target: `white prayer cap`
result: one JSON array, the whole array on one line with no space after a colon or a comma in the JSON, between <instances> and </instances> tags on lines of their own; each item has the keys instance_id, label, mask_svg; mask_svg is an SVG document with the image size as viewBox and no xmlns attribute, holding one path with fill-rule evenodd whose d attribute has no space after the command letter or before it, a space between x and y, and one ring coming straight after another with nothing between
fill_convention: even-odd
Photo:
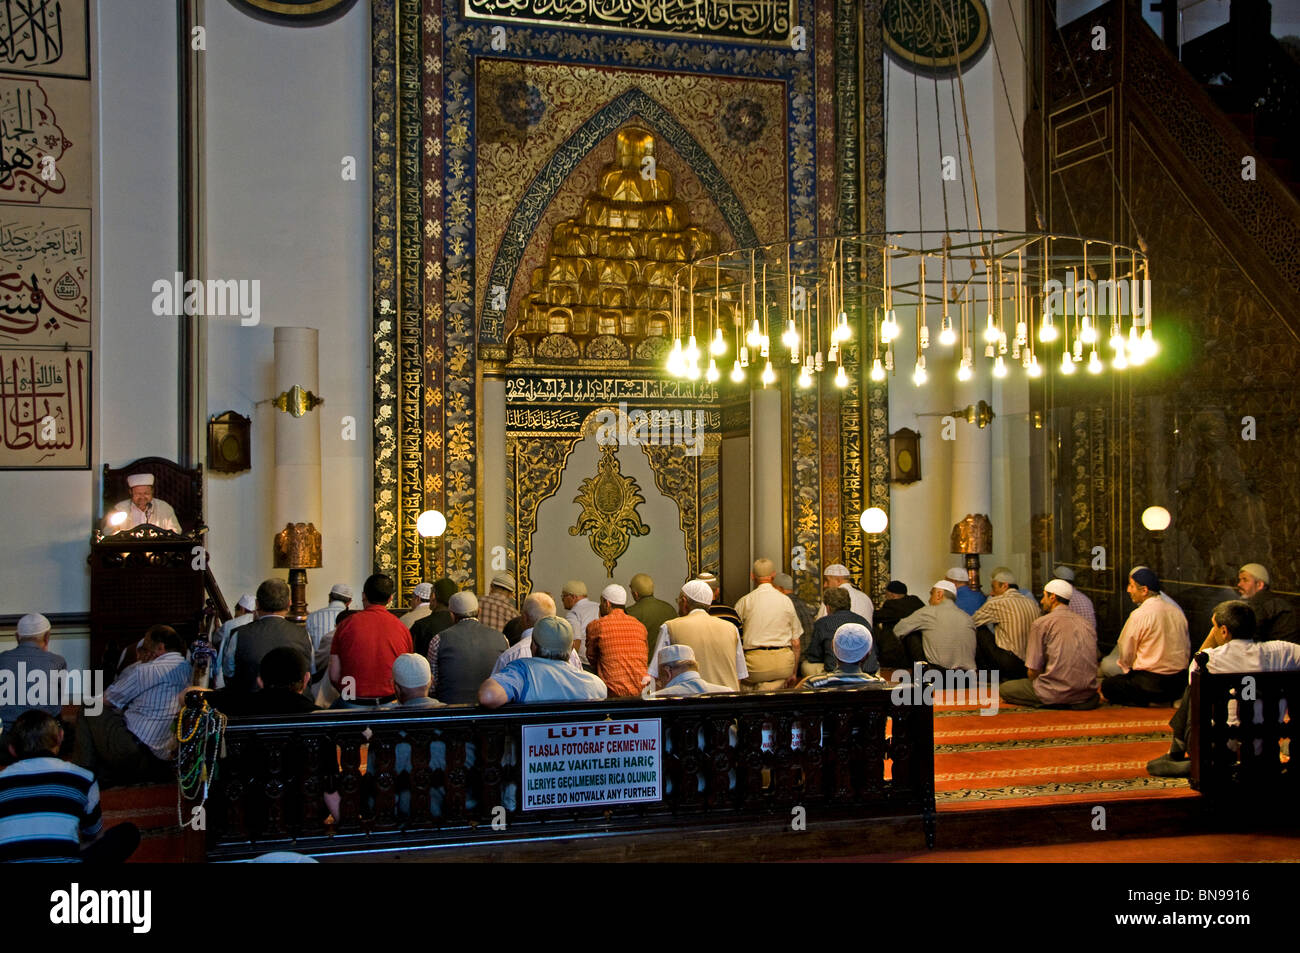
<instances>
[{"instance_id":1,"label":"white prayer cap","mask_svg":"<svg viewBox=\"0 0 1300 953\"><path fill-rule=\"evenodd\" d=\"M833 564L824 570L824 576L831 577L836 577L849 578L851 574L847 568L840 564Z\"/></svg>"},{"instance_id":2,"label":"white prayer cap","mask_svg":"<svg viewBox=\"0 0 1300 953\"><path fill-rule=\"evenodd\" d=\"M1253 578L1257 581L1266 585L1270 583L1269 573L1265 567L1257 563L1251 563L1243 565L1239 571L1245 573Z\"/></svg>"},{"instance_id":3,"label":"white prayer cap","mask_svg":"<svg viewBox=\"0 0 1300 953\"><path fill-rule=\"evenodd\" d=\"M658 665L669 665L696 660L695 654L691 646L684 644L669 644L660 649L657 656Z\"/></svg>"},{"instance_id":4,"label":"white prayer cap","mask_svg":"<svg viewBox=\"0 0 1300 953\"><path fill-rule=\"evenodd\" d=\"M791 575L784 573L776 573L773 579L773 583L776 588L783 589L794 589L794 581Z\"/></svg>"},{"instance_id":5,"label":"white prayer cap","mask_svg":"<svg viewBox=\"0 0 1300 953\"><path fill-rule=\"evenodd\" d=\"M948 580L959 583L967 583L969 580L969 573L964 569L959 567L955 567L948 570L945 577Z\"/></svg>"},{"instance_id":6,"label":"white prayer cap","mask_svg":"<svg viewBox=\"0 0 1300 953\"><path fill-rule=\"evenodd\" d=\"M708 606L713 600L713 591L709 583L699 579L689 581L682 586L680 593L694 602Z\"/></svg>"},{"instance_id":7,"label":"white prayer cap","mask_svg":"<svg viewBox=\"0 0 1300 953\"><path fill-rule=\"evenodd\" d=\"M625 606L628 598L626 590L623 586L616 584L612 584L605 587L602 591L602 598L614 606Z\"/></svg>"},{"instance_id":8,"label":"white prayer cap","mask_svg":"<svg viewBox=\"0 0 1300 953\"><path fill-rule=\"evenodd\" d=\"M955 598L957 592L956 587L951 581L945 579L937 582L932 586L932 589L938 589L950 594Z\"/></svg>"},{"instance_id":9,"label":"white prayer cap","mask_svg":"<svg viewBox=\"0 0 1300 953\"><path fill-rule=\"evenodd\" d=\"M238 608L244 609L250 611L256 610L256 598L254 594L248 593L243 593L240 597L236 604Z\"/></svg>"},{"instance_id":10,"label":"white prayer cap","mask_svg":"<svg viewBox=\"0 0 1300 953\"><path fill-rule=\"evenodd\" d=\"M1073 598L1074 588L1069 582L1062 579L1054 579L1045 584L1044 591L1053 594L1068 601Z\"/></svg>"},{"instance_id":11,"label":"white prayer cap","mask_svg":"<svg viewBox=\"0 0 1300 953\"><path fill-rule=\"evenodd\" d=\"M416 598L427 601L431 599L433 591L432 585L427 582L421 582L414 587L412 595Z\"/></svg>"},{"instance_id":12,"label":"white prayer cap","mask_svg":"<svg viewBox=\"0 0 1300 953\"><path fill-rule=\"evenodd\" d=\"M129 474L127 478L127 483L130 488L134 488L140 486L153 486L155 482L154 474L146 473Z\"/></svg>"},{"instance_id":13,"label":"white prayer cap","mask_svg":"<svg viewBox=\"0 0 1300 953\"><path fill-rule=\"evenodd\" d=\"M1076 578L1073 569L1064 565L1057 565L1053 571L1055 577L1072 583Z\"/></svg>"},{"instance_id":14,"label":"white prayer cap","mask_svg":"<svg viewBox=\"0 0 1300 953\"><path fill-rule=\"evenodd\" d=\"M351 600L353 597L353 591L350 585L343 583L336 583L331 587L330 596L338 596L343 599Z\"/></svg>"},{"instance_id":15,"label":"white prayer cap","mask_svg":"<svg viewBox=\"0 0 1300 953\"><path fill-rule=\"evenodd\" d=\"M847 623L837 628L833 637L833 651L838 660L848 663L858 663L869 654L873 644L872 634L866 626L856 623Z\"/></svg>"},{"instance_id":16,"label":"white prayer cap","mask_svg":"<svg viewBox=\"0 0 1300 953\"><path fill-rule=\"evenodd\" d=\"M1016 584L1016 576L1009 568L999 567L994 573L992 577L993 581L999 583Z\"/></svg>"},{"instance_id":17,"label":"white prayer cap","mask_svg":"<svg viewBox=\"0 0 1300 953\"><path fill-rule=\"evenodd\" d=\"M450 598L448 606L452 614L456 616L468 616L478 611L479 605L476 595L469 590L454 593Z\"/></svg>"},{"instance_id":18,"label":"white prayer cap","mask_svg":"<svg viewBox=\"0 0 1300 953\"><path fill-rule=\"evenodd\" d=\"M696 579L704 582L710 586L711 590L710 600L712 597L712 590L716 590L720 588L720 584L717 576L711 572L706 571L698 574Z\"/></svg>"},{"instance_id":19,"label":"white prayer cap","mask_svg":"<svg viewBox=\"0 0 1300 953\"><path fill-rule=\"evenodd\" d=\"M36 612L22 616L17 624L16 634L18 638L28 638L40 636L51 629L50 621L43 615Z\"/></svg>"},{"instance_id":20,"label":"white prayer cap","mask_svg":"<svg viewBox=\"0 0 1300 953\"><path fill-rule=\"evenodd\" d=\"M392 670L393 680L397 686L409 689L422 687L428 685L432 680L430 664L425 657L411 653L407 653L398 656L393 663Z\"/></svg>"}]
</instances>

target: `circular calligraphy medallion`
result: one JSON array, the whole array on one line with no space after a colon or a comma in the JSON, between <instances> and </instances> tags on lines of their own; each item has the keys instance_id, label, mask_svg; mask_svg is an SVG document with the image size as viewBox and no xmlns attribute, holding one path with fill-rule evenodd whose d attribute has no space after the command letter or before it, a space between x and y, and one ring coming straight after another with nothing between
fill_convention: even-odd
<instances>
[{"instance_id":1,"label":"circular calligraphy medallion","mask_svg":"<svg viewBox=\"0 0 1300 953\"><path fill-rule=\"evenodd\" d=\"M975 64L989 45L990 23L987 8L983 0L885 0L881 12L882 32L887 55L906 69L926 75L941 77L955 75L958 70L965 71Z\"/></svg>"},{"instance_id":2,"label":"circular calligraphy medallion","mask_svg":"<svg viewBox=\"0 0 1300 953\"><path fill-rule=\"evenodd\" d=\"M355 4L356 0L230 0L233 5L258 19L290 25L313 25L330 22L342 16Z\"/></svg>"}]
</instances>

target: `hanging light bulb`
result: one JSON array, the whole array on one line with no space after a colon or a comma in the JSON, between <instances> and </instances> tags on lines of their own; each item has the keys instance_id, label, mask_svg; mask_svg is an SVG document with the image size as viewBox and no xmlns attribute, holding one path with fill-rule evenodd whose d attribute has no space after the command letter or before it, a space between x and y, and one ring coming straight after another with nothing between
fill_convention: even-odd
<instances>
[{"instance_id":1,"label":"hanging light bulb","mask_svg":"<svg viewBox=\"0 0 1300 953\"><path fill-rule=\"evenodd\" d=\"M951 317L944 317L941 324L941 328L939 336L939 343L945 346L951 346L955 344L956 340L956 336L952 325L952 321Z\"/></svg>"},{"instance_id":2,"label":"hanging light bulb","mask_svg":"<svg viewBox=\"0 0 1300 953\"><path fill-rule=\"evenodd\" d=\"M767 335L762 335L760 339L760 357L766 359L770 357L770 352L769 339Z\"/></svg>"},{"instance_id":3,"label":"hanging light bulb","mask_svg":"<svg viewBox=\"0 0 1300 953\"><path fill-rule=\"evenodd\" d=\"M1112 324L1109 340L1109 344L1111 348L1118 351L1122 351L1125 346L1125 340L1122 332L1120 320L1116 319Z\"/></svg>"},{"instance_id":4,"label":"hanging light bulb","mask_svg":"<svg viewBox=\"0 0 1300 953\"><path fill-rule=\"evenodd\" d=\"M1041 376L1042 370L1035 355L1031 355L1026 369L1029 377L1033 378L1037 378Z\"/></svg>"},{"instance_id":5,"label":"hanging light bulb","mask_svg":"<svg viewBox=\"0 0 1300 953\"><path fill-rule=\"evenodd\" d=\"M1080 318L1080 328L1079 337L1082 342L1089 345L1094 344L1097 339L1097 334L1095 329L1092 325L1089 317L1085 315Z\"/></svg>"},{"instance_id":6,"label":"hanging light bulb","mask_svg":"<svg viewBox=\"0 0 1300 953\"><path fill-rule=\"evenodd\" d=\"M918 386L924 385L928 378L925 365L925 359L923 354L918 359L915 366L913 377L914 383Z\"/></svg>"},{"instance_id":7,"label":"hanging light bulb","mask_svg":"<svg viewBox=\"0 0 1300 953\"><path fill-rule=\"evenodd\" d=\"M1022 320L1017 322L1016 329L1015 340L1018 345L1023 345L1027 343L1028 339L1028 327L1026 322Z\"/></svg>"},{"instance_id":8,"label":"hanging light bulb","mask_svg":"<svg viewBox=\"0 0 1300 953\"><path fill-rule=\"evenodd\" d=\"M849 341L852 337L851 329L848 322L848 317L846 313L841 311L838 317L836 326L832 333L832 341L838 343L843 343ZM896 336L897 329L895 324L894 333Z\"/></svg>"},{"instance_id":9,"label":"hanging light bulb","mask_svg":"<svg viewBox=\"0 0 1300 953\"><path fill-rule=\"evenodd\" d=\"M964 382L971 380L973 376L973 372L968 358L963 358L960 363L959 369L957 373L958 380Z\"/></svg>"},{"instance_id":10,"label":"hanging light bulb","mask_svg":"<svg viewBox=\"0 0 1300 953\"><path fill-rule=\"evenodd\" d=\"M730 380L735 383L740 383L746 378L739 359L738 357L733 364L733 367L730 373Z\"/></svg>"},{"instance_id":11,"label":"hanging light bulb","mask_svg":"<svg viewBox=\"0 0 1300 953\"><path fill-rule=\"evenodd\" d=\"M1002 337L1001 333L997 327L992 313L990 312L987 317L987 322L983 337L987 343L996 344Z\"/></svg>"},{"instance_id":12,"label":"hanging light bulb","mask_svg":"<svg viewBox=\"0 0 1300 953\"><path fill-rule=\"evenodd\" d=\"M928 349L930 344L930 337L928 324L922 324L919 337L919 345L922 350Z\"/></svg>"},{"instance_id":13,"label":"hanging light bulb","mask_svg":"<svg viewBox=\"0 0 1300 953\"><path fill-rule=\"evenodd\" d=\"M893 341L898 336L899 330L894 311L890 308L881 324L881 337L883 341L887 343ZM840 329L843 328L847 331L847 316L842 314L844 320L843 324L837 326L835 333L837 337L842 333Z\"/></svg>"},{"instance_id":14,"label":"hanging light bulb","mask_svg":"<svg viewBox=\"0 0 1300 953\"><path fill-rule=\"evenodd\" d=\"M715 356L721 356L726 353L727 345L721 326L715 330L715 335L710 345L710 353Z\"/></svg>"},{"instance_id":15,"label":"hanging light bulb","mask_svg":"<svg viewBox=\"0 0 1300 953\"><path fill-rule=\"evenodd\" d=\"M985 357L992 358L996 355L996 344L989 342L991 343L986 344L985 351Z\"/></svg>"},{"instance_id":16,"label":"hanging light bulb","mask_svg":"<svg viewBox=\"0 0 1300 953\"><path fill-rule=\"evenodd\" d=\"M717 368L715 359L710 357L707 370L705 374L706 380L710 383L714 383L719 379L720 374Z\"/></svg>"},{"instance_id":17,"label":"hanging light bulb","mask_svg":"<svg viewBox=\"0 0 1300 953\"><path fill-rule=\"evenodd\" d=\"M806 389L812 386L812 378L807 368L805 366L797 377L797 385L802 389Z\"/></svg>"},{"instance_id":18,"label":"hanging light bulb","mask_svg":"<svg viewBox=\"0 0 1300 953\"><path fill-rule=\"evenodd\" d=\"M813 359L814 370L819 373L824 369L824 362L822 353L819 349L816 353Z\"/></svg>"},{"instance_id":19,"label":"hanging light bulb","mask_svg":"<svg viewBox=\"0 0 1300 953\"><path fill-rule=\"evenodd\" d=\"M1044 313L1039 331L1039 340L1043 343L1051 343L1057 339L1058 333L1053 321L1051 313Z\"/></svg>"},{"instance_id":20,"label":"hanging light bulb","mask_svg":"<svg viewBox=\"0 0 1300 953\"><path fill-rule=\"evenodd\" d=\"M743 368L747 368L749 364L749 348L746 346L742 346L739 350L738 365Z\"/></svg>"},{"instance_id":21,"label":"hanging light bulb","mask_svg":"<svg viewBox=\"0 0 1300 953\"><path fill-rule=\"evenodd\" d=\"M688 339L688 343L683 353L685 360L688 365L695 364L699 361L700 353L698 348L695 335L691 334Z\"/></svg>"},{"instance_id":22,"label":"hanging light bulb","mask_svg":"<svg viewBox=\"0 0 1300 953\"><path fill-rule=\"evenodd\" d=\"M1112 367L1116 370L1125 370L1130 365L1126 358L1124 348L1120 347L1116 352L1112 362Z\"/></svg>"},{"instance_id":23,"label":"hanging light bulb","mask_svg":"<svg viewBox=\"0 0 1300 953\"><path fill-rule=\"evenodd\" d=\"M1140 351L1145 359L1153 358L1158 353L1158 346L1153 334L1151 327L1147 326L1142 335Z\"/></svg>"},{"instance_id":24,"label":"hanging light bulb","mask_svg":"<svg viewBox=\"0 0 1300 953\"><path fill-rule=\"evenodd\" d=\"M755 318L749 331L746 337L746 342L750 348L759 348L763 336L759 320Z\"/></svg>"},{"instance_id":25,"label":"hanging light bulb","mask_svg":"<svg viewBox=\"0 0 1300 953\"><path fill-rule=\"evenodd\" d=\"M886 371L893 372L895 366L894 363L894 357L892 348L886 350L884 361Z\"/></svg>"},{"instance_id":26,"label":"hanging light bulb","mask_svg":"<svg viewBox=\"0 0 1300 953\"><path fill-rule=\"evenodd\" d=\"M1012 360L1021 361L1021 346L1018 339L1013 342L1012 353ZM1027 362L1028 355L1028 351L1026 348L1024 354L1024 358Z\"/></svg>"},{"instance_id":27,"label":"hanging light bulb","mask_svg":"<svg viewBox=\"0 0 1300 953\"><path fill-rule=\"evenodd\" d=\"M698 360L687 363L685 369L685 375L687 379L693 381L698 380L701 375L700 366Z\"/></svg>"},{"instance_id":28,"label":"hanging light bulb","mask_svg":"<svg viewBox=\"0 0 1300 953\"><path fill-rule=\"evenodd\" d=\"M838 344L833 342L828 351L826 359L828 363L839 363L839 348Z\"/></svg>"},{"instance_id":29,"label":"hanging light bulb","mask_svg":"<svg viewBox=\"0 0 1300 953\"><path fill-rule=\"evenodd\" d=\"M1095 349L1090 352L1090 357L1088 363L1088 371L1092 374L1099 374L1103 371L1103 366L1098 353Z\"/></svg>"},{"instance_id":30,"label":"hanging light bulb","mask_svg":"<svg viewBox=\"0 0 1300 953\"><path fill-rule=\"evenodd\" d=\"M776 378L775 372L769 360L760 376L760 380L765 387L775 382Z\"/></svg>"},{"instance_id":31,"label":"hanging light bulb","mask_svg":"<svg viewBox=\"0 0 1300 953\"><path fill-rule=\"evenodd\" d=\"M1062 354L1061 366L1060 370L1063 375L1070 375L1074 373L1074 363L1069 352L1067 351Z\"/></svg>"},{"instance_id":32,"label":"hanging light bulb","mask_svg":"<svg viewBox=\"0 0 1300 953\"><path fill-rule=\"evenodd\" d=\"M799 334L794 320L790 319L782 336L782 342L789 350L793 351L797 349L799 342Z\"/></svg>"},{"instance_id":33,"label":"hanging light bulb","mask_svg":"<svg viewBox=\"0 0 1300 953\"><path fill-rule=\"evenodd\" d=\"M872 368L870 372L870 376L873 381L879 382L885 380L885 371L881 360L878 356L873 362Z\"/></svg>"},{"instance_id":34,"label":"hanging light bulb","mask_svg":"<svg viewBox=\"0 0 1300 953\"><path fill-rule=\"evenodd\" d=\"M670 375L675 376L681 376L684 371L684 361L681 338L675 340L667 362L667 370Z\"/></svg>"},{"instance_id":35,"label":"hanging light bulb","mask_svg":"<svg viewBox=\"0 0 1300 953\"><path fill-rule=\"evenodd\" d=\"M998 353L1001 355L1006 355L1008 348L1008 341L1005 333L1000 333L998 341Z\"/></svg>"},{"instance_id":36,"label":"hanging light bulb","mask_svg":"<svg viewBox=\"0 0 1300 953\"><path fill-rule=\"evenodd\" d=\"M1141 350L1141 343L1136 320L1130 327L1127 342L1127 346L1130 358L1134 356Z\"/></svg>"},{"instance_id":37,"label":"hanging light bulb","mask_svg":"<svg viewBox=\"0 0 1300 953\"><path fill-rule=\"evenodd\" d=\"M999 354L994 362L993 375L998 378L1005 378L1007 374L1007 369L1003 357Z\"/></svg>"},{"instance_id":38,"label":"hanging light bulb","mask_svg":"<svg viewBox=\"0 0 1300 953\"><path fill-rule=\"evenodd\" d=\"M1077 363L1082 361L1083 342L1080 338L1076 337L1073 344L1073 361Z\"/></svg>"},{"instance_id":39,"label":"hanging light bulb","mask_svg":"<svg viewBox=\"0 0 1300 953\"><path fill-rule=\"evenodd\" d=\"M835 386L842 388L847 387L848 379L843 365L840 365L835 376Z\"/></svg>"}]
</instances>

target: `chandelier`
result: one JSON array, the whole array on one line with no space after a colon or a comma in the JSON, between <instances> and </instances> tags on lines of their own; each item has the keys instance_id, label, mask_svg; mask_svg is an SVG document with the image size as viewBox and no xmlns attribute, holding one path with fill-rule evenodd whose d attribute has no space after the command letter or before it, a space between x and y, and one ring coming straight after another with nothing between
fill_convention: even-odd
<instances>
[{"instance_id":1,"label":"chandelier","mask_svg":"<svg viewBox=\"0 0 1300 953\"><path fill-rule=\"evenodd\" d=\"M1148 261L1143 250L1099 239L1044 233L1014 233L970 230L864 234L800 240L716 253L682 266L673 279L672 344L666 367L672 376L717 382L730 362L729 379L739 385L756 373L763 387L775 383L781 368L794 374L797 387L811 388L816 374L831 373L837 387L848 385L844 348L864 323L856 318L870 311L873 320L862 346L871 350L871 379L881 381L896 368L904 323L912 322L915 332L908 345L913 381L918 387L928 380L927 360L937 350L953 354L958 380L971 380L979 367L981 353L993 376L1001 379L1016 364L1030 377L1039 377L1049 362L1068 376L1081 364L1092 374L1140 366L1156 355Z\"/></svg>"}]
</instances>

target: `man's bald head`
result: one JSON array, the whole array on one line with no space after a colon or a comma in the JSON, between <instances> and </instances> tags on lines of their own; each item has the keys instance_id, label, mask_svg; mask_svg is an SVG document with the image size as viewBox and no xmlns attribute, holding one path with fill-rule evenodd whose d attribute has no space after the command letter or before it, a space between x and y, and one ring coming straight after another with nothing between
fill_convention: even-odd
<instances>
[{"instance_id":1,"label":"man's bald head","mask_svg":"<svg viewBox=\"0 0 1300 953\"><path fill-rule=\"evenodd\" d=\"M533 627L540 619L556 615L556 605L552 597L544 592L534 592L525 599L522 612L528 625Z\"/></svg>"}]
</instances>

